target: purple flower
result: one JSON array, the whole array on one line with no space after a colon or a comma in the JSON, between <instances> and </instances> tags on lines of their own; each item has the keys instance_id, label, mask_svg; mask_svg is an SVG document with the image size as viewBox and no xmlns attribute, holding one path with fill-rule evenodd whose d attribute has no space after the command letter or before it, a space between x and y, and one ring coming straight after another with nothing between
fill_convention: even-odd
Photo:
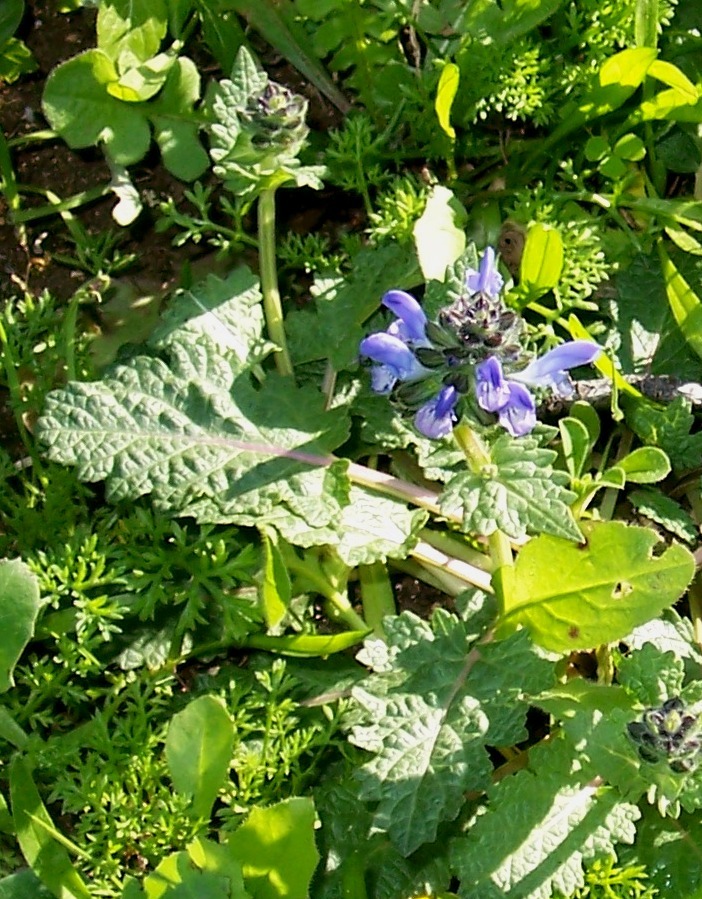
<instances>
[{"instance_id":1,"label":"purple flower","mask_svg":"<svg viewBox=\"0 0 702 899\"><path fill-rule=\"evenodd\" d=\"M541 357L533 360L523 371L511 374L511 379L534 386L548 387L562 397L570 397L573 392L572 384L567 373L568 369L590 363L601 353L601 348L594 342L583 340L577 340L568 342L549 351Z\"/></svg>"},{"instance_id":2,"label":"purple flower","mask_svg":"<svg viewBox=\"0 0 702 899\"><path fill-rule=\"evenodd\" d=\"M376 393L385 394L390 393L396 382L418 379L425 375L427 371L418 361L409 346L398 337L385 332L380 332L370 335L360 342L360 354L369 358L378 364L372 368L372 388Z\"/></svg>"},{"instance_id":3,"label":"purple flower","mask_svg":"<svg viewBox=\"0 0 702 899\"><path fill-rule=\"evenodd\" d=\"M496 299L505 283L496 266L496 255L493 247L487 246L481 259L478 270L469 269L466 275L466 286L472 294L482 293L492 299Z\"/></svg>"},{"instance_id":4,"label":"purple flower","mask_svg":"<svg viewBox=\"0 0 702 899\"><path fill-rule=\"evenodd\" d=\"M397 317L397 321L391 323L386 332L397 337L407 343L427 344L425 331L427 320L425 313L416 299L404 291L395 289L387 292L382 299L382 304L392 311Z\"/></svg>"},{"instance_id":5,"label":"purple flower","mask_svg":"<svg viewBox=\"0 0 702 899\"><path fill-rule=\"evenodd\" d=\"M435 397L426 403L417 411L414 421L416 429L425 436L435 440L447 436L451 433L456 417L454 409L460 395L454 386L444 386Z\"/></svg>"},{"instance_id":6,"label":"purple flower","mask_svg":"<svg viewBox=\"0 0 702 899\"><path fill-rule=\"evenodd\" d=\"M479 406L486 411L498 414L499 422L512 436L517 437L530 433L536 423L536 410L534 398L525 385L550 388L564 398L572 395L572 384L567 373L568 369L592 362L602 349L594 342L578 340L566 343L548 352L543 356L535 360L521 372L512 373L505 379L500 361L495 357L490 357L476 367L476 398Z\"/></svg>"}]
</instances>

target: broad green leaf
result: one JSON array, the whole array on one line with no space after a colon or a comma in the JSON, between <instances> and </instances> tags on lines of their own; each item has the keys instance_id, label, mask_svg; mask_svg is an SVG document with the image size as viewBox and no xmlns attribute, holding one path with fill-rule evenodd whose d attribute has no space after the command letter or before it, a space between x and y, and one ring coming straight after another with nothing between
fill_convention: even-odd
<instances>
[{"instance_id":1,"label":"broad green leaf","mask_svg":"<svg viewBox=\"0 0 702 899\"><path fill-rule=\"evenodd\" d=\"M455 130L450 122L451 110L458 88L460 80L460 69L453 63L448 62L443 66L439 79L435 101L435 110L441 127L451 140L455 140Z\"/></svg>"},{"instance_id":2,"label":"broad green leaf","mask_svg":"<svg viewBox=\"0 0 702 899\"><path fill-rule=\"evenodd\" d=\"M248 647L300 658L312 658L323 657L344 651L358 644L367 636L368 631L348 631L332 635L294 635L272 636L261 634L253 634L248 637L245 642Z\"/></svg>"},{"instance_id":3,"label":"broad green leaf","mask_svg":"<svg viewBox=\"0 0 702 899\"><path fill-rule=\"evenodd\" d=\"M558 424L560 432L563 456L571 479L579 478L583 473L585 465L592 449L591 439L586 426L576 418L566 417L560 419Z\"/></svg>"},{"instance_id":4,"label":"broad green leaf","mask_svg":"<svg viewBox=\"0 0 702 899\"><path fill-rule=\"evenodd\" d=\"M635 45L639 47L656 47L658 39L659 7L658 0L637 0L635 8Z\"/></svg>"},{"instance_id":5,"label":"broad green leaf","mask_svg":"<svg viewBox=\"0 0 702 899\"><path fill-rule=\"evenodd\" d=\"M487 537L499 529L512 538L518 539L528 533L544 533L555 534L563 538L578 541L583 539L568 507L576 495L565 488L566 473L554 471L552 465L557 453L541 447L535 438L529 437L514 439L505 435L498 438L491 450L491 462L478 472L468 471L461 472L450 479L440 496L441 509L445 514L462 518L464 531Z\"/></svg>"},{"instance_id":6,"label":"broad green leaf","mask_svg":"<svg viewBox=\"0 0 702 899\"><path fill-rule=\"evenodd\" d=\"M669 304L680 330L688 343L698 356L702 356L702 303L694 291L680 273L660 243L659 251Z\"/></svg>"},{"instance_id":7,"label":"broad green leaf","mask_svg":"<svg viewBox=\"0 0 702 899\"><path fill-rule=\"evenodd\" d=\"M52 899L55 895L44 886L33 871L26 870L0 879L0 899Z\"/></svg>"},{"instance_id":8,"label":"broad green leaf","mask_svg":"<svg viewBox=\"0 0 702 899\"><path fill-rule=\"evenodd\" d=\"M683 659L678 657L673 651L663 652L653 645L649 643L621 658L617 665L617 680L639 703L649 707L660 706L665 700L681 694L685 677L685 667Z\"/></svg>"},{"instance_id":9,"label":"broad green leaf","mask_svg":"<svg viewBox=\"0 0 702 899\"><path fill-rule=\"evenodd\" d=\"M4 796L1 792L0 794L0 832L7 834L14 834L15 829L13 819Z\"/></svg>"},{"instance_id":10,"label":"broad green leaf","mask_svg":"<svg viewBox=\"0 0 702 899\"><path fill-rule=\"evenodd\" d=\"M107 89L110 94L118 99L129 102L137 102L149 100L157 94L163 86L171 69L177 60L174 52L168 51L157 55L138 66L129 69L121 75L118 82L112 82L107 85Z\"/></svg>"},{"instance_id":11,"label":"broad green leaf","mask_svg":"<svg viewBox=\"0 0 702 899\"><path fill-rule=\"evenodd\" d=\"M180 57L169 71L162 91L149 106L149 116L154 128L154 135L159 147L164 164L171 173L182 180L191 181L203 174L209 166L209 157L199 138L199 117L194 110L194 105L200 100L200 75L194 62L186 57Z\"/></svg>"},{"instance_id":12,"label":"broad green leaf","mask_svg":"<svg viewBox=\"0 0 702 899\"><path fill-rule=\"evenodd\" d=\"M145 62L157 54L162 40L166 34L168 18L166 3L162 0L105 0L99 6L97 22L97 45L115 64L122 74L128 68Z\"/></svg>"},{"instance_id":13,"label":"broad green leaf","mask_svg":"<svg viewBox=\"0 0 702 899\"><path fill-rule=\"evenodd\" d=\"M449 189L437 184L429 195L426 206L421 216L414 225L413 232L418 258L425 280L444 281L448 267L454 264L465 250L466 238L463 230L466 220L465 210Z\"/></svg>"},{"instance_id":14,"label":"broad green leaf","mask_svg":"<svg viewBox=\"0 0 702 899\"><path fill-rule=\"evenodd\" d=\"M145 899L237 899L246 897L244 893L231 893L229 878L207 871L201 871L194 866L187 852L181 851L166 857L151 874L144 879L143 884Z\"/></svg>"},{"instance_id":15,"label":"broad green leaf","mask_svg":"<svg viewBox=\"0 0 702 899\"><path fill-rule=\"evenodd\" d=\"M241 861L246 889L254 899L308 899L311 878L319 861L314 835L315 813L313 801L308 798L295 797L265 808L253 808L243 825L225 840L225 844L234 857Z\"/></svg>"},{"instance_id":16,"label":"broad green leaf","mask_svg":"<svg viewBox=\"0 0 702 899\"><path fill-rule=\"evenodd\" d=\"M478 40L493 43L497 46L496 52L500 52L500 46L510 44L517 38L531 31L555 13L562 4L562 0L507 0L499 4L491 0L475 0L469 4L456 4L462 15L454 27L460 27L460 33L466 32Z\"/></svg>"},{"instance_id":17,"label":"broad green leaf","mask_svg":"<svg viewBox=\"0 0 702 899\"><path fill-rule=\"evenodd\" d=\"M21 560L1 560L0 565L0 620L3 626L2 637L0 641L0 694L13 686L12 672L22 652L32 636L41 604L39 586L37 578Z\"/></svg>"},{"instance_id":18,"label":"broad green leaf","mask_svg":"<svg viewBox=\"0 0 702 899\"><path fill-rule=\"evenodd\" d=\"M14 83L22 76L36 71L38 67L37 61L26 44L21 40L11 37L0 51L0 81L9 84Z\"/></svg>"},{"instance_id":19,"label":"broad green leaf","mask_svg":"<svg viewBox=\"0 0 702 899\"><path fill-rule=\"evenodd\" d=\"M627 500L639 514L659 524L674 535L690 544L694 544L700 539L700 529L691 515L673 499L661 492L649 489L630 491L627 495Z\"/></svg>"},{"instance_id":20,"label":"broad green leaf","mask_svg":"<svg viewBox=\"0 0 702 899\"><path fill-rule=\"evenodd\" d=\"M697 849L702 843L702 816L697 812L690 814L683 813L677 818L662 817L656 808L646 804L643 808L643 818L638 827L635 861L646 866L650 886L658 891L656 897L674 896L678 899L700 899L702 895L702 856Z\"/></svg>"},{"instance_id":21,"label":"broad green leaf","mask_svg":"<svg viewBox=\"0 0 702 899\"><path fill-rule=\"evenodd\" d=\"M369 638L357 659L375 672L352 691L363 717L353 729L350 741L371 753L371 758L355 774L361 785L361 796L374 804L372 831L385 831L404 856L436 838L438 827L458 815L466 790L485 790L491 768L485 745L512 745L526 737L526 691L540 692L553 684L553 670L537 655L524 631L504 641L477 646L476 642L493 620L493 611L484 594L477 595L466 622L440 608L429 622L407 612L384 620L386 639ZM521 674L517 681L509 674L517 669Z\"/></svg>"},{"instance_id":22,"label":"broad green leaf","mask_svg":"<svg viewBox=\"0 0 702 899\"><path fill-rule=\"evenodd\" d=\"M72 863L66 849L50 834L54 826L35 786L30 765L26 758L16 754L11 763L9 769L10 794L14 824L18 842L25 860L40 880L53 894L61 899L91 899L91 894Z\"/></svg>"},{"instance_id":23,"label":"broad green leaf","mask_svg":"<svg viewBox=\"0 0 702 899\"><path fill-rule=\"evenodd\" d=\"M24 0L5 0L0 9L0 52L8 42L12 38L22 19L24 12Z\"/></svg>"},{"instance_id":24,"label":"broad green leaf","mask_svg":"<svg viewBox=\"0 0 702 899\"><path fill-rule=\"evenodd\" d=\"M466 899L495 899L511 895L518 899L544 899L557 894L568 896L584 885L583 863L595 857L613 855L618 842L632 843L636 834L635 823L641 814L635 805L622 802L616 791L600 787L581 774L569 774L573 751L557 740L549 745L530 750L529 767L501 780L489 791L487 811L476 819L467 834L451 843L452 867L461 884L460 896Z\"/></svg>"},{"instance_id":25,"label":"broad green leaf","mask_svg":"<svg viewBox=\"0 0 702 899\"><path fill-rule=\"evenodd\" d=\"M532 298L537 298L558 285L563 267L563 243L559 231L549 225L536 223L528 229L520 266L520 282Z\"/></svg>"},{"instance_id":26,"label":"broad green leaf","mask_svg":"<svg viewBox=\"0 0 702 899\"><path fill-rule=\"evenodd\" d=\"M168 730L165 747L166 759L175 788L181 793L192 798L192 811L196 817L207 818L219 791L224 785L230 766L234 741L234 725L221 699L207 694L194 700L172 718Z\"/></svg>"},{"instance_id":27,"label":"broad green leaf","mask_svg":"<svg viewBox=\"0 0 702 899\"><path fill-rule=\"evenodd\" d=\"M505 598L506 607L501 630L509 630L519 626L526 627L537 644L557 652L584 649L622 639L637 626L656 616L679 599L689 584L694 573L694 560L691 553L676 542L659 555L652 552L660 539L654 531L617 522L588 522L582 524L587 543L581 547L557 537L543 535L532 540L521 550L516 563L512 591Z\"/></svg>"},{"instance_id":28,"label":"broad green leaf","mask_svg":"<svg viewBox=\"0 0 702 899\"><path fill-rule=\"evenodd\" d=\"M103 140L112 160L123 165L129 165L139 161L145 154L150 144L150 130L142 104L128 104L111 97L107 90L107 85L116 82L119 76L110 58L99 49L90 49L55 67L47 79L42 98L43 111L52 128L57 131L71 148L76 149L92 146Z\"/></svg>"},{"instance_id":29,"label":"broad green leaf","mask_svg":"<svg viewBox=\"0 0 702 899\"><path fill-rule=\"evenodd\" d=\"M261 533L264 559L262 577L259 590L264 619L268 628L273 628L280 624L286 613L291 597L291 582L281 553L277 544L277 535L272 531L262 528Z\"/></svg>"},{"instance_id":30,"label":"broad green leaf","mask_svg":"<svg viewBox=\"0 0 702 899\"><path fill-rule=\"evenodd\" d=\"M688 93L677 88L671 88L659 92L650 99L644 100L636 111L629 118L629 124L634 124L638 122L662 119L671 119L677 121L686 121L685 111L690 110L690 117L694 122L699 120L700 112L697 108L698 104L692 105Z\"/></svg>"},{"instance_id":31,"label":"broad green leaf","mask_svg":"<svg viewBox=\"0 0 702 899\"><path fill-rule=\"evenodd\" d=\"M591 162L599 161L610 154L611 150L609 139L601 135L593 135L586 141L584 149L585 158Z\"/></svg>"},{"instance_id":32,"label":"broad green leaf","mask_svg":"<svg viewBox=\"0 0 702 899\"><path fill-rule=\"evenodd\" d=\"M229 846L200 837L194 840L187 848L187 853L198 868L203 871L228 878L231 892L231 899L236 899L249 896L245 889L241 862L234 856Z\"/></svg>"},{"instance_id":33,"label":"broad green leaf","mask_svg":"<svg viewBox=\"0 0 702 899\"><path fill-rule=\"evenodd\" d=\"M52 457L77 467L84 480L107 480L108 498L134 497L150 493L157 508L211 522L230 522L254 526L279 522L286 532L304 531L307 545L312 545L317 530L320 542L329 543L330 526L339 524L342 509L348 502L347 462L330 457L330 452L345 441L348 431L347 413L342 407L326 411L323 395L313 386L297 387L289 379L270 374L262 386L253 381L248 370L265 344L260 333L261 314L255 305L251 274L242 273L225 282L210 278L204 288L186 294L177 305L179 319L169 318L153 337L153 348L172 360L170 369L161 357L137 356L128 365L113 368L103 382L72 384L48 397L44 414L37 428ZM339 543L342 534L331 529Z\"/></svg>"},{"instance_id":34,"label":"broad green leaf","mask_svg":"<svg viewBox=\"0 0 702 899\"><path fill-rule=\"evenodd\" d=\"M648 446L638 448L616 462L616 466L624 471L628 482L645 484L657 482L664 479L670 472L671 468L670 462L665 452L657 447Z\"/></svg>"},{"instance_id":35,"label":"broad green leaf","mask_svg":"<svg viewBox=\"0 0 702 899\"><path fill-rule=\"evenodd\" d=\"M21 750L25 748L29 739L28 735L17 723L7 708L0 707L0 737L16 748Z\"/></svg>"}]
</instances>

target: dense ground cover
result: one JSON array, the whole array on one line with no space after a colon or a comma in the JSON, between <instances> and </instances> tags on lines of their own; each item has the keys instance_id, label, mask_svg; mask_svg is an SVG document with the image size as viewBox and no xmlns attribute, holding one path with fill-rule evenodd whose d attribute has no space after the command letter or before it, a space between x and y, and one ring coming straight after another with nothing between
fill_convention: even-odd
<instances>
[{"instance_id":1,"label":"dense ground cover","mask_svg":"<svg viewBox=\"0 0 702 899\"><path fill-rule=\"evenodd\" d=\"M429 896L533 898L702 896L702 611L700 588L702 340L701 191L702 49L693 0L602 2L455 0L62 0L45 4L6 0L0 11L1 409L0 475L0 899L43 897L335 897L394 899Z\"/></svg>"}]
</instances>

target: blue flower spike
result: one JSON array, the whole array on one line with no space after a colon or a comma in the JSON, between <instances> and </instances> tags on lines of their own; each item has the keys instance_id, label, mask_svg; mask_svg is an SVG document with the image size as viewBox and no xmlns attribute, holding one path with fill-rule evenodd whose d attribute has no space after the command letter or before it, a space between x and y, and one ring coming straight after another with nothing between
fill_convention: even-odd
<instances>
[{"instance_id":1,"label":"blue flower spike","mask_svg":"<svg viewBox=\"0 0 702 899\"><path fill-rule=\"evenodd\" d=\"M404 291L395 289L387 292L382 299L382 304L396 315L397 320L388 327L386 332L408 343L423 344L427 342L425 333L427 318L422 308L416 299Z\"/></svg>"},{"instance_id":2,"label":"blue flower spike","mask_svg":"<svg viewBox=\"0 0 702 899\"><path fill-rule=\"evenodd\" d=\"M460 395L454 386L444 386L434 398L426 403L417 411L414 421L416 429L425 436L434 439L439 439L450 435L457 417L454 410Z\"/></svg>"},{"instance_id":3,"label":"blue flower spike","mask_svg":"<svg viewBox=\"0 0 702 899\"><path fill-rule=\"evenodd\" d=\"M482 293L492 299L496 299L504 286L504 281L496 266L496 256L494 248L487 246L481 259L478 270L470 269L466 275L466 286L472 294Z\"/></svg>"},{"instance_id":4,"label":"blue flower spike","mask_svg":"<svg viewBox=\"0 0 702 899\"><path fill-rule=\"evenodd\" d=\"M511 375L512 379L533 386L549 387L560 396L567 398L573 395L573 387L566 370L593 362L601 351L601 347L594 342L583 340L576 340L568 342L549 351L541 357L534 360L524 370Z\"/></svg>"},{"instance_id":5,"label":"blue flower spike","mask_svg":"<svg viewBox=\"0 0 702 899\"><path fill-rule=\"evenodd\" d=\"M369 358L377 364L372 371L372 388L376 393L389 394L397 381L403 381L414 380L426 374L426 370L419 362L408 345L398 337L384 332L378 332L370 335L361 341L359 349L361 355Z\"/></svg>"},{"instance_id":6,"label":"blue flower spike","mask_svg":"<svg viewBox=\"0 0 702 899\"><path fill-rule=\"evenodd\" d=\"M476 366L476 398L479 406L486 411L498 414L500 423L514 438L529 434L536 424L536 410L534 398L525 385L550 388L563 397L570 397L574 391L567 370L591 362L601 353L601 348L593 342L579 340L565 343L532 362L520 372L510 373L509 378L505 378L500 362L493 356Z\"/></svg>"}]
</instances>

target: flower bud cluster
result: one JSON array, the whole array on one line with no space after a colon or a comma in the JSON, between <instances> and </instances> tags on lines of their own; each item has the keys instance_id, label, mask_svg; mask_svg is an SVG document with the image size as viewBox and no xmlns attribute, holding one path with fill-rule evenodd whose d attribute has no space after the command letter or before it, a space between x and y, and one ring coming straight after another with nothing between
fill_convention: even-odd
<instances>
[{"instance_id":1,"label":"flower bud cluster","mask_svg":"<svg viewBox=\"0 0 702 899\"><path fill-rule=\"evenodd\" d=\"M665 701L661 707L647 709L643 714L641 720L630 723L627 728L629 736L636 745L640 756L643 760L652 763L665 761L675 773L687 773L696 769L702 757L702 736L698 716L687 711L682 700L678 696Z\"/></svg>"},{"instance_id":2,"label":"flower bud cluster","mask_svg":"<svg viewBox=\"0 0 702 899\"><path fill-rule=\"evenodd\" d=\"M565 397L573 392L567 369L591 362L601 350L591 341L570 341L528 364L523 350L524 324L517 314L505 306L501 294L504 284L497 267L494 249L487 247L478 268L466 271L464 290L451 304L440 311L436 321L430 321L415 298L401 290L390 290L381 302L398 317L385 331L369 335L360 344L360 356L372 359L371 386L376 393L389 394L404 407L416 412L414 422L419 432L433 439L449 435L456 421L458 407L478 422L484 419L484 412L496 414L500 425L516 438L528 434L536 424L536 403L527 385L550 388Z\"/></svg>"},{"instance_id":3,"label":"flower bud cluster","mask_svg":"<svg viewBox=\"0 0 702 899\"><path fill-rule=\"evenodd\" d=\"M303 146L309 131L305 121L308 103L306 99L274 81L268 81L260 93L248 97L246 107L242 114L242 120L246 122L252 145L260 150L284 151L294 157Z\"/></svg>"}]
</instances>

